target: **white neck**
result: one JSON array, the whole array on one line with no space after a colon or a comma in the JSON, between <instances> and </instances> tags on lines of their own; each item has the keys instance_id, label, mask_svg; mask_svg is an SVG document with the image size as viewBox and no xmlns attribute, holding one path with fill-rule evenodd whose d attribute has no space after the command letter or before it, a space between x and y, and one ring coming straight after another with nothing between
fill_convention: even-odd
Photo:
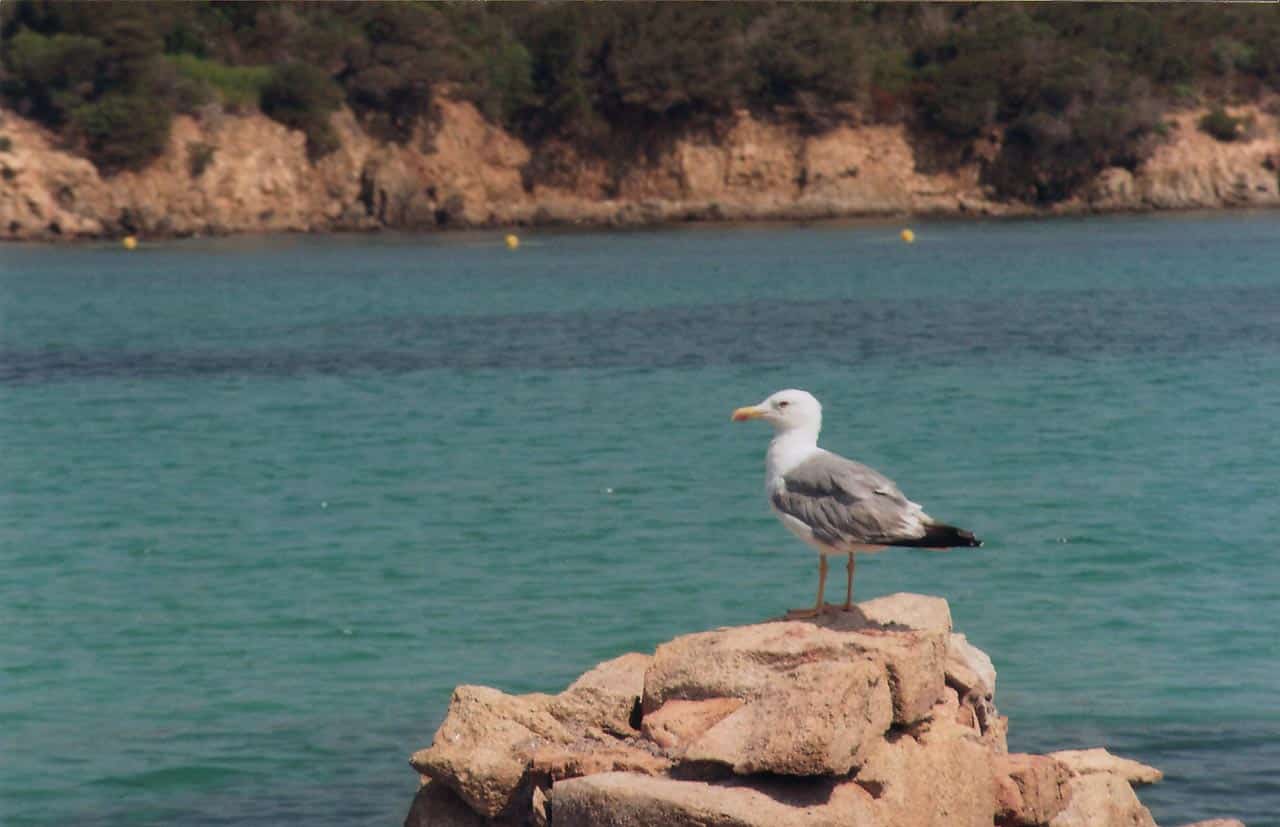
<instances>
[{"instance_id":1,"label":"white neck","mask_svg":"<svg viewBox=\"0 0 1280 827\"><path fill-rule=\"evenodd\" d=\"M771 441L766 457L766 479L767 485L808 458L817 450L818 429L794 428L777 433Z\"/></svg>"}]
</instances>

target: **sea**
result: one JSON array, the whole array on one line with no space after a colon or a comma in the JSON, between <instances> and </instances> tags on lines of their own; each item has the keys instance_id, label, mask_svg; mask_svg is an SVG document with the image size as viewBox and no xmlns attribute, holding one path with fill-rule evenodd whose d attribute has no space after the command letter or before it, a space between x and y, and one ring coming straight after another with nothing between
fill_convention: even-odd
<instances>
[{"instance_id":1,"label":"sea","mask_svg":"<svg viewBox=\"0 0 1280 827\"><path fill-rule=\"evenodd\" d=\"M991 655L999 674L996 697L1015 752L1099 746L1162 768L1166 780L1138 792L1164 826L1229 815L1256 827L1280 823L1280 219L1275 212L1081 218L678 227L620 231L523 231L514 251L497 232L231 238L0 247L0 823L7 825L399 825L419 781L406 759L430 742L456 684L486 684L513 693L558 691L596 662L686 633L771 618L813 601L817 559L770 516L763 491L764 424L729 422L730 411L790 386L811 391L825 404L824 446L881 469L934 516L977 531L986 547L941 554L906 549L865 558L858 567L858 599L908 590L947 598L958 630Z\"/></svg>"}]
</instances>

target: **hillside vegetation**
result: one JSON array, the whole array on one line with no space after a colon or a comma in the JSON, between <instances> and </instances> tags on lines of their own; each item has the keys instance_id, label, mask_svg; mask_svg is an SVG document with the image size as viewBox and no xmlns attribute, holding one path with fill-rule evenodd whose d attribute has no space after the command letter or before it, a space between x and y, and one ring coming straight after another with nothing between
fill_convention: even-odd
<instances>
[{"instance_id":1,"label":"hillside vegetation","mask_svg":"<svg viewBox=\"0 0 1280 827\"><path fill-rule=\"evenodd\" d=\"M576 4L284 3L87 3L20 0L0 5L0 90L5 106L44 124L106 172L141 166L163 150L174 113L255 109L306 134L313 159L338 146L328 115L346 104L370 133L404 142L434 113L433 96L445 93L470 100L490 119L536 146L552 138L573 142L582 150L622 163L689 129L714 131L727 114L741 107L817 131L850 119L907 125L923 163L944 167L971 159L986 144L983 178L1003 197L1047 204L1068 197L1105 166L1136 167L1164 132L1163 113L1180 104L1253 101L1280 89L1280 10L1273 6L1030 5ZM1221 140L1233 140L1244 127L1217 118L1201 126Z\"/></svg>"}]
</instances>

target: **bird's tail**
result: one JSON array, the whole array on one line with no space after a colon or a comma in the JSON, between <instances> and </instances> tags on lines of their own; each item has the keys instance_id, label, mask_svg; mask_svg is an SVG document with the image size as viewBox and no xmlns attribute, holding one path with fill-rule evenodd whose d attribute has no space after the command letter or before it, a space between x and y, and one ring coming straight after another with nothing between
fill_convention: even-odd
<instances>
[{"instance_id":1,"label":"bird's tail","mask_svg":"<svg viewBox=\"0 0 1280 827\"><path fill-rule=\"evenodd\" d=\"M984 544L970 531L946 524L936 523L927 526L925 535L916 539L896 541L891 545L912 547L941 549L959 547L980 547Z\"/></svg>"}]
</instances>

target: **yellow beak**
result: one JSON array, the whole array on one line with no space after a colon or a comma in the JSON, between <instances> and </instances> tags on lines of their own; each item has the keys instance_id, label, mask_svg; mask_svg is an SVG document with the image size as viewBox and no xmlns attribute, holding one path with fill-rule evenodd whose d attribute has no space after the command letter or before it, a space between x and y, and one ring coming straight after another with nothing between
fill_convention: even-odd
<instances>
[{"instance_id":1,"label":"yellow beak","mask_svg":"<svg viewBox=\"0 0 1280 827\"><path fill-rule=\"evenodd\" d=\"M765 410L758 406L747 406L736 409L731 416L732 421L742 421L759 418L765 415Z\"/></svg>"}]
</instances>

